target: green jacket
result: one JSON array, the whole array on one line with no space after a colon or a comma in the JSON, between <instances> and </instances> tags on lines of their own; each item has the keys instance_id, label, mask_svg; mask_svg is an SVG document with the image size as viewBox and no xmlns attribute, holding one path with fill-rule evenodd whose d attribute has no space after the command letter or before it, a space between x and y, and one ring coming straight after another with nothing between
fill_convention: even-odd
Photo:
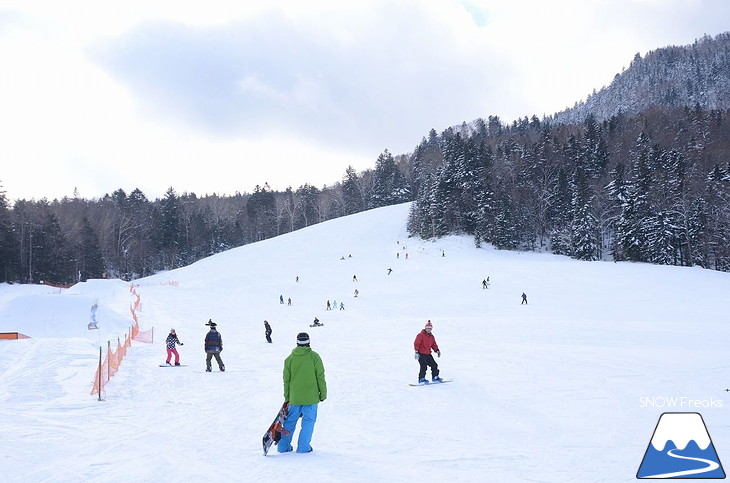
<instances>
[{"instance_id":1,"label":"green jacket","mask_svg":"<svg viewBox=\"0 0 730 483\"><path fill-rule=\"evenodd\" d=\"M292 405L313 405L325 400L327 396L327 390L324 367L320 356L309 347L302 346L294 348L291 354L285 359L283 372L284 392L284 399Z\"/></svg>"}]
</instances>

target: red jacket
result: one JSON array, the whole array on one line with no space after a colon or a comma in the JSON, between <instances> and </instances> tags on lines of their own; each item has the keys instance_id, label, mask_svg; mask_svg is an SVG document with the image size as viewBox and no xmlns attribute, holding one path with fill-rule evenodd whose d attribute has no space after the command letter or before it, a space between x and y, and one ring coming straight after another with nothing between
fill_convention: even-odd
<instances>
[{"instance_id":1,"label":"red jacket","mask_svg":"<svg viewBox=\"0 0 730 483\"><path fill-rule=\"evenodd\" d=\"M414 343L414 349L421 354L431 354L431 351L439 351L439 349L434 336L423 329L416 337Z\"/></svg>"}]
</instances>

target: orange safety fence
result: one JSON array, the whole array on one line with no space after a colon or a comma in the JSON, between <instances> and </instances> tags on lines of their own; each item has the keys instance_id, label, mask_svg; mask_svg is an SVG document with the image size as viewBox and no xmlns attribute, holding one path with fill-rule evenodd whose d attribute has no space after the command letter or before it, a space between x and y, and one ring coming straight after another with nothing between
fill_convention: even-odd
<instances>
[{"instance_id":1,"label":"orange safety fence","mask_svg":"<svg viewBox=\"0 0 730 483\"><path fill-rule=\"evenodd\" d=\"M102 348L99 349L99 363L90 395L98 394L101 401L105 385L111 378L118 371L122 361L126 355L127 349L131 347L131 341L134 340L138 342L149 343L153 343L154 328L144 331L140 330L138 317L136 312L140 308L141 298L132 284L130 291L134 297L134 301L130 307L131 314L134 321L134 325L130 327L129 334L125 335L125 341L123 345L118 337L116 350L112 351L111 342L108 341L107 353L102 362Z\"/></svg>"}]
</instances>

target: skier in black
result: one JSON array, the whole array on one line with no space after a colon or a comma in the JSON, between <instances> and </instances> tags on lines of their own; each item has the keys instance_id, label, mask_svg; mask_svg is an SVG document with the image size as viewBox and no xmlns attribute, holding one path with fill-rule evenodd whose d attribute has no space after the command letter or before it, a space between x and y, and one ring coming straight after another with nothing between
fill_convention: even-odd
<instances>
[{"instance_id":1,"label":"skier in black","mask_svg":"<svg viewBox=\"0 0 730 483\"><path fill-rule=\"evenodd\" d=\"M521 305L524 304L528 304L527 299L527 295L523 292L521 296L522 300Z\"/></svg>"},{"instance_id":2,"label":"skier in black","mask_svg":"<svg viewBox=\"0 0 730 483\"><path fill-rule=\"evenodd\" d=\"M265 332L265 336L268 343L272 343L271 335L272 333L272 329L269 323L265 320L264 319Z\"/></svg>"}]
</instances>

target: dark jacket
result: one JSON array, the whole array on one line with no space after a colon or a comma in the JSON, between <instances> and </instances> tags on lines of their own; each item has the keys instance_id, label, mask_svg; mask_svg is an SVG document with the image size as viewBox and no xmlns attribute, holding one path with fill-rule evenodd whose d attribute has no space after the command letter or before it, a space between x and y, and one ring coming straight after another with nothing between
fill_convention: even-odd
<instances>
[{"instance_id":1,"label":"dark jacket","mask_svg":"<svg viewBox=\"0 0 730 483\"><path fill-rule=\"evenodd\" d=\"M211 329L207 334L205 338L205 353L217 353L222 352L222 339L221 335L215 328L211 328Z\"/></svg>"},{"instance_id":2,"label":"dark jacket","mask_svg":"<svg viewBox=\"0 0 730 483\"><path fill-rule=\"evenodd\" d=\"M265 330L266 334L271 335L272 331L271 327L268 322L266 322L264 323L265 327Z\"/></svg>"}]
</instances>

